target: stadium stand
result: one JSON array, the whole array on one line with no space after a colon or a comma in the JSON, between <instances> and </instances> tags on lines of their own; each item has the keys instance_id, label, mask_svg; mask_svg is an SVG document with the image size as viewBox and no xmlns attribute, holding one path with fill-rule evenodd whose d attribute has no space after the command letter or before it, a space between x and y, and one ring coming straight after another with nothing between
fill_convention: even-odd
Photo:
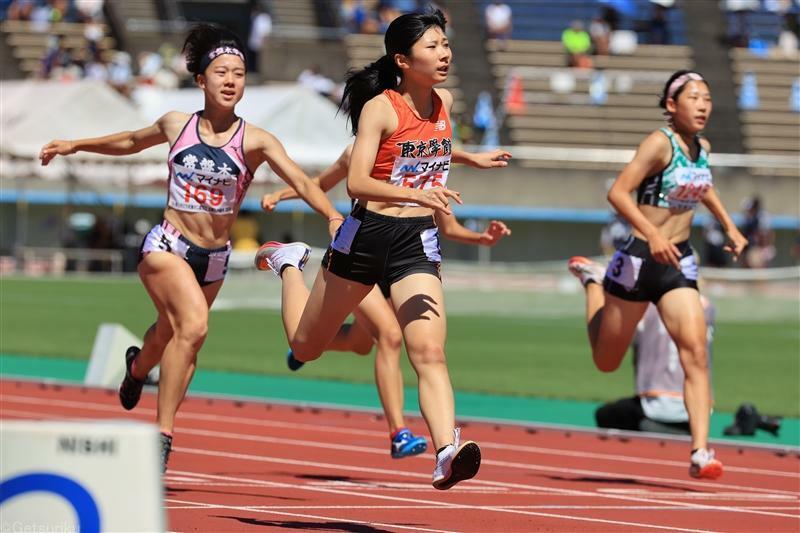
<instances>
[{"instance_id":1,"label":"stadium stand","mask_svg":"<svg viewBox=\"0 0 800 533\"><path fill-rule=\"evenodd\" d=\"M791 104L793 87L800 79L800 55L796 52L781 50L777 45L781 29L781 15L763 8L761 10L742 13L726 12L729 35L736 30L746 35L748 47L734 47L729 51L739 103L739 113L746 151L753 154L796 156L800 162L800 113ZM755 175L774 175L778 172L800 178L800 165L793 169L774 169L752 168ZM797 18L797 7L788 14ZM738 26L743 20L745 25L743 30Z\"/></svg>"},{"instance_id":2,"label":"stadium stand","mask_svg":"<svg viewBox=\"0 0 800 533\"><path fill-rule=\"evenodd\" d=\"M521 79L523 104L506 121L510 139L515 144L534 144L538 146L565 146L579 148L630 148L638 143L646 133L663 125L663 120L656 103L664 82L673 70L693 67L692 50L684 44L661 45L637 44L629 55L595 55L591 57L592 68L581 69L567 67L564 47L560 41L562 32L575 19L587 22L597 15L602 6L599 2L588 0L567 0L559 3L531 2L508 2L514 13L513 39L505 43L495 40L487 40L486 47L498 91L508 93L511 77ZM637 10L635 14L619 17L619 29L638 32L638 42L648 42L642 30L650 8L648 2L633 3ZM667 11L673 43L686 43L681 11L677 7Z\"/></svg>"},{"instance_id":3,"label":"stadium stand","mask_svg":"<svg viewBox=\"0 0 800 533\"><path fill-rule=\"evenodd\" d=\"M83 23L61 22L50 24L45 32L32 22L5 20L0 26L3 36L11 51L12 57L16 59L20 71L26 76L33 77L40 71L43 58L46 54L51 36L58 35L64 36L64 46L74 54L80 54L86 45L88 39L84 36L87 25ZM96 42L105 60L111 61L116 43L110 35L108 26L103 24L101 28L104 36Z\"/></svg>"}]
</instances>

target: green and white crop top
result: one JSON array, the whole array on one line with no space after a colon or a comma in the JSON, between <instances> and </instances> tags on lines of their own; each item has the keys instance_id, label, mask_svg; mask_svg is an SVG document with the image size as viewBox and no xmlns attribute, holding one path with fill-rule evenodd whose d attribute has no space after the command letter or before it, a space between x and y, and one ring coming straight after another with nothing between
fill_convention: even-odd
<instances>
[{"instance_id":1,"label":"green and white crop top","mask_svg":"<svg viewBox=\"0 0 800 533\"><path fill-rule=\"evenodd\" d=\"M701 201L707 190L713 186L712 177L708 163L708 155L696 136L695 140L698 148L698 156L696 161L692 161L684 152L678 143L674 133L668 128L661 128L660 131L666 135L670 141L672 150L672 157L666 168L659 173L644 179L638 188L637 197L637 203L642 204L674 209L685 210L693 209Z\"/></svg>"}]
</instances>

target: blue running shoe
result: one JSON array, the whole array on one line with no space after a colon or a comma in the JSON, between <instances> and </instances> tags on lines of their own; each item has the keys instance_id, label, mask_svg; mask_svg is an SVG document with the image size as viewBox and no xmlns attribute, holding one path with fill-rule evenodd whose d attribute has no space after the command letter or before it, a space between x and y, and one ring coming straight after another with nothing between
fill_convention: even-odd
<instances>
[{"instance_id":1,"label":"blue running shoe","mask_svg":"<svg viewBox=\"0 0 800 533\"><path fill-rule=\"evenodd\" d=\"M295 371L299 370L305 363L294 358L293 351L290 349L287 354L287 365L291 371Z\"/></svg>"},{"instance_id":2,"label":"blue running shoe","mask_svg":"<svg viewBox=\"0 0 800 533\"><path fill-rule=\"evenodd\" d=\"M425 437L415 436L408 428L403 428L397 432L391 441L391 458L398 459L408 457L424 453L427 449L427 443Z\"/></svg>"}]
</instances>

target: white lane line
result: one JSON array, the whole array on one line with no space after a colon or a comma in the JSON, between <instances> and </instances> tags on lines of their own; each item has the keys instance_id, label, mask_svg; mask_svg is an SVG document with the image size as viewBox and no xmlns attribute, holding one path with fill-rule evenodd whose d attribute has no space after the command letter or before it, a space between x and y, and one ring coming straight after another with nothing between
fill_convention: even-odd
<instances>
[{"instance_id":1,"label":"white lane line","mask_svg":"<svg viewBox=\"0 0 800 533\"><path fill-rule=\"evenodd\" d=\"M332 517L300 513L263 509L246 506L238 506L215 504L207 504L202 507L190 507L197 502L172 499L170 501L183 504L187 504L186 510L203 510L214 509L243 511L255 513L268 514L298 518L331 521L337 523L359 524L376 527L385 527L397 529L428 532L435 533L457 533L450 530L433 529L416 526L411 527L378 522L360 520L349 518Z\"/></svg>"},{"instance_id":2,"label":"white lane line","mask_svg":"<svg viewBox=\"0 0 800 533\"><path fill-rule=\"evenodd\" d=\"M318 432L323 428L325 432L352 435L376 437L386 440L386 431L368 430L321 424L310 424L274 421L237 416L225 416L194 412L187 410L180 412L180 418L224 423L238 425L243 424L260 427L272 427L297 430L306 430ZM497 449L549 455L624 462L638 464L672 466L682 468L688 468L685 462L674 461L623 455L564 450L553 448L506 444L482 440L481 447L487 449ZM18 402L45 405L55 405L119 413L119 407L63 400L52 400L14 395L0 394L0 398ZM726 466L724 471L756 475L797 478L800 474L800 466L793 472L731 466ZM134 414L155 415L156 411L152 409L138 408Z\"/></svg>"},{"instance_id":3,"label":"white lane line","mask_svg":"<svg viewBox=\"0 0 800 533\"><path fill-rule=\"evenodd\" d=\"M340 472L349 471L367 473L393 477L399 476L421 478L429 478L427 474L368 467L361 467L344 464L328 463L261 456L248 454L226 452L221 450L204 450L193 448L177 448L174 450L199 455L221 457L251 461L330 469ZM483 479L475 479L469 482L474 484L513 488L536 489L559 494L582 494L588 497L661 504L671 504L679 508L700 509L739 513L748 513L779 517L796 518L795 516L776 513L746 510L733 507L729 507L663 500L652 500L647 498L623 495L609 494L524 484L492 481ZM378 496L361 493L357 493L361 496ZM347 494L356 494L352 491L346 491Z\"/></svg>"},{"instance_id":4,"label":"white lane line","mask_svg":"<svg viewBox=\"0 0 800 533\"><path fill-rule=\"evenodd\" d=\"M607 477L611 479L618 478L623 475L627 478L648 482L667 483L696 486L706 489L713 488L726 488L740 491L761 492L767 494L782 494L797 497L798 493L787 491L782 491L714 482L712 486L705 482L700 482L631 474L621 474L617 472L608 472L596 470L582 470L514 462L483 459L482 464L508 468L512 468L575 475ZM212 430L181 428L181 433L208 437L278 444L286 444L294 446L306 446L340 452L344 451L384 455L387 453L384 449L370 448L359 446L348 446L343 450L341 445L294 439L287 439L254 435L248 435Z\"/></svg>"},{"instance_id":5,"label":"white lane line","mask_svg":"<svg viewBox=\"0 0 800 533\"><path fill-rule=\"evenodd\" d=\"M357 495L365 498L433 505L439 509L445 508L466 509L545 517L563 519L567 520L639 527L643 528L676 531L695 532L708 531L664 526L652 524L602 519L513 509L506 509L498 507L475 505L454 504L440 501L363 493ZM353 496L352 491L331 489L286 483L280 483L255 479L182 471L183 474L192 474L210 479L236 480L241 481L245 479L255 484L277 489L280 484L285 488L296 491L303 490Z\"/></svg>"}]
</instances>

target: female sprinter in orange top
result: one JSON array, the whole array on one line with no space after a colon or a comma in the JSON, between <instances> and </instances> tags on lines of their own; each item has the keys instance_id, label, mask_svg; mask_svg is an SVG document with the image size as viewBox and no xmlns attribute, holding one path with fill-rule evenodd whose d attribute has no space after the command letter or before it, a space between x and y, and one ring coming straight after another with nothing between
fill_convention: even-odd
<instances>
[{"instance_id":1,"label":"female sprinter in orange top","mask_svg":"<svg viewBox=\"0 0 800 533\"><path fill-rule=\"evenodd\" d=\"M697 284L698 269L689 239L694 210L702 202L722 225L729 239L728 249L737 259L748 243L732 221L714 189L708 159L711 144L699 135L706 125L712 110L710 87L701 75L691 71L678 71L673 74L665 85L660 104L668 118L668 126L651 133L640 145L633 159L623 170L609 191L608 200L634 228L632 237L612 258L607 270L583 257L573 257L569 262L569 270L579 278L585 287L588 331L594 362L600 371L609 372L617 369L630 344L637 325L650 302L655 304L670 335L677 346L685 375L684 395L692 438L692 449L689 472L692 477L714 479L722 475L722 465L707 446L711 401L708 367L706 323ZM637 190L636 202L630 195Z\"/></svg>"},{"instance_id":2,"label":"female sprinter in orange top","mask_svg":"<svg viewBox=\"0 0 800 533\"><path fill-rule=\"evenodd\" d=\"M460 431L455 427L453 394L444 353L446 323L439 269L441 259L433 213L438 210L450 215L450 200L462 203L458 193L445 187L451 160L483 168L504 167L509 154L501 151L485 154L453 153L449 112L453 99L447 91L434 89L434 85L446 80L452 55L445 32L445 18L439 10L430 14L405 14L392 21L385 35L386 54L376 62L348 76L342 105L348 111L356 137L348 174L348 192L356 201L352 211L339 229L323 261L323 266L309 295L300 273L309 249L302 243L266 243L255 258L260 268L270 268L283 279L283 320L290 346L297 361L305 362L318 358L334 338L341 324L378 282L385 280L390 287L392 300L410 359L419 375L420 406L437 452L432 484L438 489L446 489L477 474L480 464L480 449L475 442L460 442Z\"/></svg>"},{"instance_id":3,"label":"female sprinter in orange top","mask_svg":"<svg viewBox=\"0 0 800 533\"><path fill-rule=\"evenodd\" d=\"M221 27L201 24L190 31L184 45L188 68L205 97L204 110L191 114L174 111L167 113L151 126L135 131L121 132L102 137L69 141L55 140L44 146L39 156L45 166L57 155L65 156L81 151L113 155L132 154L167 141L170 146L169 158L168 201L161 223L153 227L142 243L138 273L158 312L156 322L146 331L142 348L130 347L126 354L126 375L118 391L124 409L133 409L139 401L143 383L149 371L160 362L160 373L157 420L162 434L162 466L165 470L171 447L175 417L195 370L197 355L207 335L209 309L222 285L231 249L229 233L256 168L265 161L316 210L328 218L333 231L340 217L323 193L287 155L281 143L271 134L247 123L235 114L235 105L243 96L246 75L244 49L238 38Z\"/></svg>"},{"instance_id":4,"label":"female sprinter in orange top","mask_svg":"<svg viewBox=\"0 0 800 533\"><path fill-rule=\"evenodd\" d=\"M371 351L373 344L377 345L375 359L375 380L390 432L390 453L393 458L401 458L424 453L428 447L424 437L414 435L406 426L403 415L403 381L400 365L402 334L394 311L387 300L390 296L389 288L382 280L361 302L353 312L355 319L351 324L343 324L326 351L351 351L364 356ZM502 221L492 220L484 232L480 233L468 229L461 225L453 215L446 215L437 210L434 215L438 231L446 238L469 244L493 246L511 232ZM352 145L348 145L336 162L312 180L327 192L347 176L352 149ZM267 211L272 211L280 201L297 198L297 194L290 186L262 197L261 206ZM297 370L304 364L296 361L290 349L287 360L290 369Z\"/></svg>"}]
</instances>

